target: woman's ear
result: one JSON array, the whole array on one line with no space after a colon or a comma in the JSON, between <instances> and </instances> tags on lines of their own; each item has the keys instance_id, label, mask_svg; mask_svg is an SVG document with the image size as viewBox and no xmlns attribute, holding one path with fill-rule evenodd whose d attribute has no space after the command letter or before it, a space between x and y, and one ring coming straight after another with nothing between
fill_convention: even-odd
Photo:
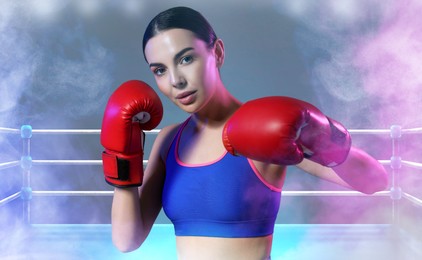
<instances>
[{"instance_id":1,"label":"woman's ear","mask_svg":"<svg viewBox=\"0 0 422 260\"><path fill-rule=\"evenodd\" d=\"M221 68L224 63L224 54L225 56L224 48L224 44L222 40L221 39L217 39L214 45L214 50L216 57L216 63L218 68Z\"/></svg>"}]
</instances>

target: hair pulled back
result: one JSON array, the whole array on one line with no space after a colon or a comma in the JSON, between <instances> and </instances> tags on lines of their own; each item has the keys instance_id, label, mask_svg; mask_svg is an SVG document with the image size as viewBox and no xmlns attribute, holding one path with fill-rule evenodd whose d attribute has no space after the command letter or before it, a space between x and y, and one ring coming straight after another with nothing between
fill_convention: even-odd
<instances>
[{"instance_id":1,"label":"hair pulled back","mask_svg":"<svg viewBox=\"0 0 422 260\"><path fill-rule=\"evenodd\" d=\"M143 52L145 58L145 47L148 41L153 37L159 33L166 30L173 29L185 29L190 31L194 33L196 37L204 41L210 49L213 46L217 38L217 37L212 27L202 14L195 10L187 7L175 7L166 10L160 13L153 18L148 25L145 31L143 38Z\"/></svg>"}]
</instances>

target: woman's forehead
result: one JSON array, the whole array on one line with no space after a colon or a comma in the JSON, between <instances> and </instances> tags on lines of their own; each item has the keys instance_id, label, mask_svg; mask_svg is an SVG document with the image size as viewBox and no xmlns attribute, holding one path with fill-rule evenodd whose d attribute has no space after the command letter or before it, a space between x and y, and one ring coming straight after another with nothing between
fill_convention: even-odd
<instances>
[{"instance_id":1,"label":"woman's forehead","mask_svg":"<svg viewBox=\"0 0 422 260\"><path fill-rule=\"evenodd\" d=\"M199 47L199 46L202 41L196 37L194 33L188 30L184 29L169 29L171 30L166 30L159 33L150 39L147 43L145 47L145 53L146 57L149 62L153 62L155 60L159 61L167 57L172 57L181 50L186 48L191 47L195 49ZM205 45L205 43L202 44Z\"/></svg>"}]
</instances>

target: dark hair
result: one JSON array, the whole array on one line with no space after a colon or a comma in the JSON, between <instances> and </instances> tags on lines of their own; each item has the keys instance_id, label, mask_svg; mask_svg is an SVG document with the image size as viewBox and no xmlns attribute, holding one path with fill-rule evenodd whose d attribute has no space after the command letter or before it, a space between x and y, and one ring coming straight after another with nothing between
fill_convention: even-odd
<instances>
[{"instance_id":1,"label":"dark hair","mask_svg":"<svg viewBox=\"0 0 422 260\"><path fill-rule=\"evenodd\" d=\"M195 10L187 7L175 7L166 10L160 13L153 18L148 25L145 31L143 39L143 52L145 58L145 46L149 40L160 32L171 29L185 29L190 31L194 33L198 38L202 40L206 43L208 47L212 47L216 41L217 37L212 27L202 14Z\"/></svg>"}]
</instances>

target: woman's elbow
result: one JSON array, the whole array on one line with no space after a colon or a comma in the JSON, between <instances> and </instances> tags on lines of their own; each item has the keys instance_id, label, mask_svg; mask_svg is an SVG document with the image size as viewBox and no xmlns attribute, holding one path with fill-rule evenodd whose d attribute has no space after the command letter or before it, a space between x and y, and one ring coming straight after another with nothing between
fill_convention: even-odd
<instances>
[{"instance_id":1,"label":"woman's elbow","mask_svg":"<svg viewBox=\"0 0 422 260\"><path fill-rule=\"evenodd\" d=\"M389 185L389 176L386 170L383 166L379 164L375 164L365 170L362 170L361 174L366 177L361 178L357 178L357 182L352 185L356 190L365 194L371 195L377 192L384 191L388 189Z\"/></svg>"},{"instance_id":2,"label":"woman's elbow","mask_svg":"<svg viewBox=\"0 0 422 260\"><path fill-rule=\"evenodd\" d=\"M383 191L387 189L389 185L389 176L384 166L375 159L363 151L356 148L353 148L346 162L334 167L334 171L353 189L360 192L367 194L373 194L377 192Z\"/></svg>"},{"instance_id":3,"label":"woman's elbow","mask_svg":"<svg viewBox=\"0 0 422 260\"><path fill-rule=\"evenodd\" d=\"M134 251L140 247L142 243L143 242L139 239L123 239L113 238L113 243L116 248L120 251L124 253L126 253Z\"/></svg>"},{"instance_id":4,"label":"woman's elbow","mask_svg":"<svg viewBox=\"0 0 422 260\"><path fill-rule=\"evenodd\" d=\"M362 192L366 194L374 194L374 193L387 190L389 186L389 180L387 172L383 169L374 174L373 177L368 180L368 184Z\"/></svg>"},{"instance_id":5,"label":"woman's elbow","mask_svg":"<svg viewBox=\"0 0 422 260\"><path fill-rule=\"evenodd\" d=\"M125 245L121 244L120 244L114 243L115 247L121 252L124 253L128 253L134 251L140 247L138 245L130 244L132 245L124 244Z\"/></svg>"},{"instance_id":6,"label":"woman's elbow","mask_svg":"<svg viewBox=\"0 0 422 260\"><path fill-rule=\"evenodd\" d=\"M118 233L120 232L113 231L112 234L112 241L115 247L120 251L124 253L132 252L140 247L145 239L142 235L138 234Z\"/></svg>"}]
</instances>

